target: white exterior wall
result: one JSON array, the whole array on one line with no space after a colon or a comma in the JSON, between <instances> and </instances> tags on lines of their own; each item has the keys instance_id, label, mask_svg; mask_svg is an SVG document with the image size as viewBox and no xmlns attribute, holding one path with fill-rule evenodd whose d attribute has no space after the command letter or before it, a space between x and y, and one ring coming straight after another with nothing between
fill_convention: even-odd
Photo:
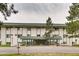
<instances>
[{"instance_id":1,"label":"white exterior wall","mask_svg":"<svg viewBox=\"0 0 79 59\"><path fill-rule=\"evenodd\" d=\"M31 36L37 36L36 32L36 28L31 28Z\"/></svg>"},{"instance_id":2,"label":"white exterior wall","mask_svg":"<svg viewBox=\"0 0 79 59\"><path fill-rule=\"evenodd\" d=\"M19 28L19 31L17 27L17 34L19 35L23 35L23 28ZM22 42L22 40L20 38L16 37L18 41L18 42ZM25 33L26 33L26 32L25 31Z\"/></svg>"},{"instance_id":3,"label":"white exterior wall","mask_svg":"<svg viewBox=\"0 0 79 59\"><path fill-rule=\"evenodd\" d=\"M75 42L75 44L79 44L79 37L70 38L73 39L70 41ZM76 42L76 40L77 40L77 41Z\"/></svg>"},{"instance_id":4,"label":"white exterior wall","mask_svg":"<svg viewBox=\"0 0 79 59\"><path fill-rule=\"evenodd\" d=\"M9 27L6 31L6 34L10 34L10 29Z\"/></svg>"},{"instance_id":5,"label":"white exterior wall","mask_svg":"<svg viewBox=\"0 0 79 59\"><path fill-rule=\"evenodd\" d=\"M63 42L67 42L67 37L63 37ZM63 31L63 35L66 35L67 34L65 28Z\"/></svg>"},{"instance_id":6,"label":"white exterior wall","mask_svg":"<svg viewBox=\"0 0 79 59\"><path fill-rule=\"evenodd\" d=\"M70 39L69 44L71 47L72 45L72 41L73 43L74 38L70 38L69 41Z\"/></svg>"},{"instance_id":7,"label":"white exterior wall","mask_svg":"<svg viewBox=\"0 0 79 59\"><path fill-rule=\"evenodd\" d=\"M42 37L45 33L45 28L41 28L41 35Z\"/></svg>"},{"instance_id":8,"label":"white exterior wall","mask_svg":"<svg viewBox=\"0 0 79 59\"><path fill-rule=\"evenodd\" d=\"M70 38L67 37L67 45L71 45L70 42Z\"/></svg>"},{"instance_id":9,"label":"white exterior wall","mask_svg":"<svg viewBox=\"0 0 79 59\"><path fill-rule=\"evenodd\" d=\"M0 42L1 40L1 29L0 31Z\"/></svg>"},{"instance_id":10,"label":"white exterior wall","mask_svg":"<svg viewBox=\"0 0 79 59\"><path fill-rule=\"evenodd\" d=\"M6 29L5 28L1 28L1 43L2 45L6 45Z\"/></svg>"},{"instance_id":11,"label":"white exterior wall","mask_svg":"<svg viewBox=\"0 0 79 59\"><path fill-rule=\"evenodd\" d=\"M11 34L11 29L9 27L6 31L6 34ZM10 38L6 38L6 42L10 42L11 40L11 36Z\"/></svg>"},{"instance_id":12,"label":"white exterior wall","mask_svg":"<svg viewBox=\"0 0 79 59\"><path fill-rule=\"evenodd\" d=\"M77 44L79 44L79 37L75 39L77 39Z\"/></svg>"},{"instance_id":13,"label":"white exterior wall","mask_svg":"<svg viewBox=\"0 0 79 59\"><path fill-rule=\"evenodd\" d=\"M18 31L18 34L22 34L22 28L18 28L20 29L16 31Z\"/></svg>"},{"instance_id":14,"label":"white exterior wall","mask_svg":"<svg viewBox=\"0 0 79 59\"><path fill-rule=\"evenodd\" d=\"M27 36L27 29L25 28L23 28L23 34L21 35L26 36Z\"/></svg>"},{"instance_id":15,"label":"white exterior wall","mask_svg":"<svg viewBox=\"0 0 79 59\"><path fill-rule=\"evenodd\" d=\"M75 39L77 39L77 44L79 44L79 37Z\"/></svg>"},{"instance_id":16,"label":"white exterior wall","mask_svg":"<svg viewBox=\"0 0 79 59\"><path fill-rule=\"evenodd\" d=\"M55 30L54 33L55 35L59 35L59 30Z\"/></svg>"},{"instance_id":17,"label":"white exterior wall","mask_svg":"<svg viewBox=\"0 0 79 59\"><path fill-rule=\"evenodd\" d=\"M23 41L19 38L17 38L18 40L18 42L22 42Z\"/></svg>"},{"instance_id":18,"label":"white exterior wall","mask_svg":"<svg viewBox=\"0 0 79 59\"><path fill-rule=\"evenodd\" d=\"M6 38L6 42L11 42L11 38Z\"/></svg>"},{"instance_id":19,"label":"white exterior wall","mask_svg":"<svg viewBox=\"0 0 79 59\"><path fill-rule=\"evenodd\" d=\"M41 36L41 29L39 28L36 29L37 34L40 34Z\"/></svg>"},{"instance_id":20,"label":"white exterior wall","mask_svg":"<svg viewBox=\"0 0 79 59\"><path fill-rule=\"evenodd\" d=\"M60 44L64 43L63 42L63 32L64 34L63 29L60 28L59 31L59 36L61 36L62 40L60 40Z\"/></svg>"},{"instance_id":21,"label":"white exterior wall","mask_svg":"<svg viewBox=\"0 0 79 59\"><path fill-rule=\"evenodd\" d=\"M16 46L17 44L17 36L14 34L17 34L17 28L11 28L11 34L13 34L13 36L11 36L11 46Z\"/></svg>"},{"instance_id":22,"label":"white exterior wall","mask_svg":"<svg viewBox=\"0 0 79 59\"><path fill-rule=\"evenodd\" d=\"M66 29L64 29L64 34L67 34Z\"/></svg>"}]
</instances>

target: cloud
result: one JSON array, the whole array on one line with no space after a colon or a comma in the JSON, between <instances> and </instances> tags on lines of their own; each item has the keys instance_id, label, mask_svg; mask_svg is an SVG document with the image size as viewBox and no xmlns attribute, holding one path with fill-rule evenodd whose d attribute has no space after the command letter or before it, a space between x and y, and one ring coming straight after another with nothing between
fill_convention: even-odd
<instances>
[{"instance_id":1,"label":"cloud","mask_svg":"<svg viewBox=\"0 0 79 59\"><path fill-rule=\"evenodd\" d=\"M40 22L45 22L48 16L49 17L50 16L54 22L60 23L64 23L66 21L66 17L68 14L68 9L70 5L71 4L65 3L15 3L17 4L13 4L15 5L15 9L16 9L20 12L16 15L12 15L7 22L9 21L16 22L37 22L42 23Z\"/></svg>"},{"instance_id":2,"label":"cloud","mask_svg":"<svg viewBox=\"0 0 79 59\"><path fill-rule=\"evenodd\" d=\"M50 14L51 12L54 13L56 12L54 11L59 12L58 10L61 9L60 11L62 11L65 5L66 8L68 4L56 3L34 3L36 4L32 3L22 3L24 4L17 3L19 4L15 4L16 8L16 9L27 12L31 13L35 13L38 14L36 13L45 14Z\"/></svg>"}]
</instances>

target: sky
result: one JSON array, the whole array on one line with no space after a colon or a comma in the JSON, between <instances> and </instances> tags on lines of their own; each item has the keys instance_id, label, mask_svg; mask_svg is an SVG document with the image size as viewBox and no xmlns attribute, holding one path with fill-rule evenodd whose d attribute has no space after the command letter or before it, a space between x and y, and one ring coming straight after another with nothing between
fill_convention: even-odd
<instances>
[{"instance_id":1,"label":"sky","mask_svg":"<svg viewBox=\"0 0 79 59\"><path fill-rule=\"evenodd\" d=\"M69 14L68 15L69 6L72 4L66 3L15 3L14 5L16 10L20 11L16 14L13 14L9 17L7 21L5 20L4 20L3 16L0 16L0 19L4 22L14 22L19 23L17 22L22 23L45 23L49 16L50 17L51 17L53 23L64 23L68 20L66 18ZM2 15L1 13L0 15Z\"/></svg>"}]
</instances>

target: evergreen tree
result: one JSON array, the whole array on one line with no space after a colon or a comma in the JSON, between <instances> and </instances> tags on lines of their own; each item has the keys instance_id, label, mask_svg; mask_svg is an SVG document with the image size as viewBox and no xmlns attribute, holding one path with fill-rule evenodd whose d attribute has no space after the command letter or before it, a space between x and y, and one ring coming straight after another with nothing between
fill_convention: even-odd
<instances>
[{"instance_id":1,"label":"evergreen tree","mask_svg":"<svg viewBox=\"0 0 79 59\"><path fill-rule=\"evenodd\" d=\"M49 16L46 22L46 28L45 37L50 37L50 33L52 32L53 26L52 21L50 17Z\"/></svg>"}]
</instances>

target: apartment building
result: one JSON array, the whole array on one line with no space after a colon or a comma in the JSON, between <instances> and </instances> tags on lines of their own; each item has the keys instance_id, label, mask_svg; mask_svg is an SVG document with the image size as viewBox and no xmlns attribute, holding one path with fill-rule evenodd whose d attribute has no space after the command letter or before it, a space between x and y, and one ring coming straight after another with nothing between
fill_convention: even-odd
<instances>
[{"instance_id":1,"label":"apartment building","mask_svg":"<svg viewBox=\"0 0 79 59\"><path fill-rule=\"evenodd\" d=\"M11 46L17 46L18 43L22 43L24 39L26 42L27 43L31 42L30 46L31 45L35 44L34 43L34 41L38 43L38 45L42 44L46 44L44 43L48 41L45 40L45 38L43 38L43 34L44 35L46 30L45 27L46 26L45 23L3 23L3 24L0 28L0 43L1 45L5 45L10 43ZM60 36L61 38L61 40L58 40L58 42L60 45L65 44L71 46L72 46L73 42L75 44L79 44L79 37L76 37L72 39L73 38L69 38L65 28L67 26L64 24L53 24L53 28L54 30L51 34L51 36L56 35ZM50 42L53 42L49 45L52 45L54 41L55 42L57 40L52 40L54 39L50 40ZM27 41L27 37L31 38L31 41L29 38ZM20 38L23 37L25 38Z\"/></svg>"}]
</instances>

